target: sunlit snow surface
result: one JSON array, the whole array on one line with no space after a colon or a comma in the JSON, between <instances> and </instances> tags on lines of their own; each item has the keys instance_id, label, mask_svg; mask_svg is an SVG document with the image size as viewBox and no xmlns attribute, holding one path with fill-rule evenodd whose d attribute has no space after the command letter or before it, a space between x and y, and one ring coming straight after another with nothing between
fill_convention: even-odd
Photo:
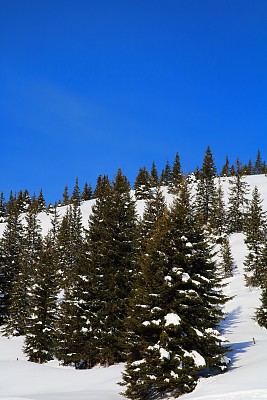
<instances>
[{"instance_id":1,"label":"sunlit snow surface","mask_svg":"<svg viewBox=\"0 0 267 400\"><path fill-rule=\"evenodd\" d=\"M237 264L237 269L233 278L227 279L228 285L225 289L226 295L236 296L225 305L228 316L222 325L224 335L233 349L229 355L232 361L231 370L224 374L209 378L201 379L194 392L179 397L184 400L267 400L267 330L259 327L253 319L255 308L259 306L259 300L260 290L256 289L251 290L244 286L243 271L243 261L246 251L242 234L236 234L231 237L232 252ZM122 365L117 365L107 368L95 368L91 370L78 370L68 367L60 367L57 360L41 366L27 361L22 351L23 339L19 338L8 339L0 336L0 400L121 400L126 399L118 393L124 389L117 384L121 379ZM261 175L247 177L247 182L251 185L251 189L257 185L264 201L263 206L267 211L267 177ZM83 203L82 207L84 224L86 225L93 201ZM49 227L49 218L42 213L43 232L47 231ZM143 202L138 202L138 210L141 215L144 206ZM0 224L0 234L4 228L4 224ZM228 182L223 182L225 190L228 186ZM255 337L256 344L252 343Z\"/></svg>"}]
</instances>

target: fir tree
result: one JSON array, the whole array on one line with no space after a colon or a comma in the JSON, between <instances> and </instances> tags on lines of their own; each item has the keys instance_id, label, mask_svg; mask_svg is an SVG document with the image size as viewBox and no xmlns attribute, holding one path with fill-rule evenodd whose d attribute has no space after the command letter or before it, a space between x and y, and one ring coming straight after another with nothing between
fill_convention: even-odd
<instances>
[{"instance_id":1,"label":"fir tree","mask_svg":"<svg viewBox=\"0 0 267 400\"><path fill-rule=\"evenodd\" d=\"M222 187L219 180L219 182L218 186L215 190L214 196L213 196L211 208L209 221L209 225L213 234L217 236L221 236L226 229L225 224L226 226L226 212L224 200L224 195Z\"/></svg>"},{"instance_id":2,"label":"fir tree","mask_svg":"<svg viewBox=\"0 0 267 400\"><path fill-rule=\"evenodd\" d=\"M158 173L156 166L154 162L152 162L152 164L150 174L150 185L151 187L155 187L159 184L159 180Z\"/></svg>"},{"instance_id":3,"label":"fir tree","mask_svg":"<svg viewBox=\"0 0 267 400\"><path fill-rule=\"evenodd\" d=\"M229 240L228 236L224 237L222 241L220 255L221 255L221 259L220 266L222 269L222 273L225 278L229 278L229 277L233 276L233 272L235 267L235 263L232 255L231 248L229 241Z\"/></svg>"},{"instance_id":4,"label":"fir tree","mask_svg":"<svg viewBox=\"0 0 267 400\"><path fill-rule=\"evenodd\" d=\"M1 192L0 197L0 223L5 221L6 211L6 207L4 194L5 193Z\"/></svg>"},{"instance_id":5,"label":"fir tree","mask_svg":"<svg viewBox=\"0 0 267 400\"><path fill-rule=\"evenodd\" d=\"M216 171L216 169L211 151L209 146L207 147L202 166L200 173L200 177L197 184L196 203L197 211L200 218L202 219L203 223L207 223L210 218L211 214L212 206L215 194L215 187L214 178Z\"/></svg>"},{"instance_id":6,"label":"fir tree","mask_svg":"<svg viewBox=\"0 0 267 400\"><path fill-rule=\"evenodd\" d=\"M33 272L34 264L38 261L42 245L41 228L39 220L38 221L36 210L32 208L29 208L26 217L26 226L23 233L23 246L21 254L20 268L16 277L12 284L12 287L10 293L10 304L8 310L8 318L6 324L5 332L14 335L23 335L26 331L26 320L29 314L30 295L30 291L34 283Z\"/></svg>"},{"instance_id":7,"label":"fir tree","mask_svg":"<svg viewBox=\"0 0 267 400\"><path fill-rule=\"evenodd\" d=\"M63 196L62 205L64 206L69 204L70 202L68 189L68 185L66 185L64 189Z\"/></svg>"},{"instance_id":8,"label":"fir tree","mask_svg":"<svg viewBox=\"0 0 267 400\"><path fill-rule=\"evenodd\" d=\"M149 174L146 168L145 167L141 168L140 168L134 184L135 195L137 200L143 199L147 199L151 198L151 190Z\"/></svg>"},{"instance_id":9,"label":"fir tree","mask_svg":"<svg viewBox=\"0 0 267 400\"><path fill-rule=\"evenodd\" d=\"M264 169L263 164L263 162L261 156L260 150L258 150L255 162L252 170L254 175L262 174Z\"/></svg>"},{"instance_id":10,"label":"fir tree","mask_svg":"<svg viewBox=\"0 0 267 400\"><path fill-rule=\"evenodd\" d=\"M172 171L169 163L167 160L165 167L162 171L159 182L162 186L170 186L172 181Z\"/></svg>"},{"instance_id":11,"label":"fir tree","mask_svg":"<svg viewBox=\"0 0 267 400\"><path fill-rule=\"evenodd\" d=\"M221 175L222 176L229 176L230 174L230 168L229 164L230 166L228 155L226 155L226 158L225 163L222 168Z\"/></svg>"},{"instance_id":12,"label":"fir tree","mask_svg":"<svg viewBox=\"0 0 267 400\"><path fill-rule=\"evenodd\" d=\"M86 182L84 186L84 188L81 196L81 200L84 201L91 200L92 198L93 193L91 185L90 185Z\"/></svg>"},{"instance_id":13,"label":"fir tree","mask_svg":"<svg viewBox=\"0 0 267 400\"><path fill-rule=\"evenodd\" d=\"M261 256L261 252L264 245L266 225L266 212L263 211L262 204L262 200L259 191L256 185L252 193L252 199L249 205L248 211L246 214L245 232L246 234L245 244L246 242L248 249L248 253L244 261L245 271L249 273L246 277L247 283L255 286L259 286L263 283L264 275L261 266L260 260Z\"/></svg>"},{"instance_id":14,"label":"fir tree","mask_svg":"<svg viewBox=\"0 0 267 400\"><path fill-rule=\"evenodd\" d=\"M181 167L180 158L177 152L176 154L172 169L172 175L171 192L175 194L176 194L179 189L180 184L183 182L183 176L181 172Z\"/></svg>"},{"instance_id":15,"label":"fir tree","mask_svg":"<svg viewBox=\"0 0 267 400\"><path fill-rule=\"evenodd\" d=\"M211 260L210 250L207 245L199 225L195 223L191 207L189 193L185 185L170 214L166 214L158 220L153 235L153 239L149 241L143 254L138 260L140 271L136 278L131 303L131 309L128 321L129 329L127 344L128 348L128 358L122 384L127 386L125 395L131 399L152 398L170 391L174 396L193 390L196 384L199 371L205 367L218 369L222 367L221 357L226 351L221 347L219 333L214 329L222 316L218 308L218 304L223 304L225 300L220 292L214 290L218 283L215 273L215 265Z\"/></svg>"},{"instance_id":16,"label":"fir tree","mask_svg":"<svg viewBox=\"0 0 267 400\"><path fill-rule=\"evenodd\" d=\"M35 260L33 276L33 284L30 291L30 297L29 312L26 321L26 333L24 351L29 356L29 361L41 363L51 360L53 356L55 337L55 325L57 310L57 298L59 287L56 252L53 243L53 235L48 234L44 241L44 245L40 253L39 258Z\"/></svg>"},{"instance_id":17,"label":"fir tree","mask_svg":"<svg viewBox=\"0 0 267 400\"><path fill-rule=\"evenodd\" d=\"M244 219L247 203L248 201L246 197L248 193L248 186L246 182L244 182L243 177L240 171L240 168L238 168L234 178L229 180L230 187L229 188L228 210L227 214L228 226L229 233L238 232L242 232L244 227Z\"/></svg>"},{"instance_id":18,"label":"fir tree","mask_svg":"<svg viewBox=\"0 0 267 400\"><path fill-rule=\"evenodd\" d=\"M106 193L110 191L111 187L111 185L109 179L107 175L100 175L99 177L98 175L96 186L94 192L93 198L99 198L106 194Z\"/></svg>"},{"instance_id":19,"label":"fir tree","mask_svg":"<svg viewBox=\"0 0 267 400\"><path fill-rule=\"evenodd\" d=\"M130 195L130 186L125 176L119 170L109 192L105 192L96 201L89 220L89 230L87 236L87 249L89 268L93 272L94 292L94 298L90 308L94 310L94 317L92 321L93 336L97 338L95 346L98 360L103 363L110 364L124 359L124 342L127 299L131 290L131 278L134 267L136 222L135 205Z\"/></svg>"},{"instance_id":20,"label":"fir tree","mask_svg":"<svg viewBox=\"0 0 267 400\"><path fill-rule=\"evenodd\" d=\"M72 194L71 199L71 203L77 206L79 206L81 202L81 194L79 186L79 181L77 177L75 183L75 185Z\"/></svg>"},{"instance_id":21,"label":"fir tree","mask_svg":"<svg viewBox=\"0 0 267 400\"><path fill-rule=\"evenodd\" d=\"M11 289L21 270L22 266L23 240L23 230L18 209L15 203L12 203L12 206L7 217L6 224L1 241L0 276L1 274L0 293L1 322L5 321L8 318L11 305L10 294L11 296ZM8 204L11 207L11 203Z\"/></svg>"},{"instance_id":22,"label":"fir tree","mask_svg":"<svg viewBox=\"0 0 267 400\"><path fill-rule=\"evenodd\" d=\"M38 212L41 212L46 210L46 204L42 189L41 187L40 192L37 199L38 208Z\"/></svg>"}]
</instances>

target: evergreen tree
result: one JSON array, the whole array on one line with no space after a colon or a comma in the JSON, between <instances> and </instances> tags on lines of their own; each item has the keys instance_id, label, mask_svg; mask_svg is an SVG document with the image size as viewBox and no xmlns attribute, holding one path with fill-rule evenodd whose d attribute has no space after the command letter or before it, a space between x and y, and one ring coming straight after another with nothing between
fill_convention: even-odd
<instances>
[{"instance_id":1,"label":"evergreen tree","mask_svg":"<svg viewBox=\"0 0 267 400\"><path fill-rule=\"evenodd\" d=\"M81 196L81 200L84 201L91 200L92 198L93 193L91 185L90 185L86 182L84 186L84 188Z\"/></svg>"},{"instance_id":2,"label":"evergreen tree","mask_svg":"<svg viewBox=\"0 0 267 400\"><path fill-rule=\"evenodd\" d=\"M81 202L81 193L80 191L78 178L76 178L75 185L72 194L71 199L71 203L77 206L79 206Z\"/></svg>"},{"instance_id":3,"label":"evergreen tree","mask_svg":"<svg viewBox=\"0 0 267 400\"><path fill-rule=\"evenodd\" d=\"M172 169L172 177L171 192L175 194L179 189L180 184L183 182L183 176L181 172L181 167L180 158L177 152L176 154Z\"/></svg>"},{"instance_id":4,"label":"evergreen tree","mask_svg":"<svg viewBox=\"0 0 267 400\"><path fill-rule=\"evenodd\" d=\"M227 236L223 238L221 246L221 261L220 265L222 269L222 273L225 278L229 278L229 277L233 276L233 271L235 267L235 263L232 255L231 248L229 241L229 239Z\"/></svg>"},{"instance_id":5,"label":"evergreen tree","mask_svg":"<svg viewBox=\"0 0 267 400\"><path fill-rule=\"evenodd\" d=\"M93 198L99 198L106 194L106 193L110 191L111 187L111 185L109 179L107 175L100 175L97 179L96 187L95 188Z\"/></svg>"},{"instance_id":6,"label":"evergreen tree","mask_svg":"<svg viewBox=\"0 0 267 400\"><path fill-rule=\"evenodd\" d=\"M230 165L228 155L226 155L226 158L225 163L222 168L221 175L222 176L229 176L230 174Z\"/></svg>"},{"instance_id":7,"label":"evergreen tree","mask_svg":"<svg viewBox=\"0 0 267 400\"><path fill-rule=\"evenodd\" d=\"M10 209L9 213L7 216L6 224L1 241L0 266L0 274L1 278L0 285L0 324L7 319L11 305L10 299L11 289L18 276L22 266L23 238L23 230L18 209L15 203L9 203Z\"/></svg>"},{"instance_id":8,"label":"evergreen tree","mask_svg":"<svg viewBox=\"0 0 267 400\"><path fill-rule=\"evenodd\" d=\"M6 211L6 206L5 201L4 194L5 193L1 192L0 197L0 223L5 221Z\"/></svg>"},{"instance_id":9,"label":"evergreen tree","mask_svg":"<svg viewBox=\"0 0 267 400\"><path fill-rule=\"evenodd\" d=\"M188 189L185 185L170 214L165 215L157 221L156 227L153 233L153 239L148 242L145 251L138 260L140 268L134 287L128 322L129 330L127 343L128 347L128 357L122 385L128 386L124 395L131 399L151 398L170 392L174 395L179 395L190 391L195 387L199 371L205 367L210 368L223 368L221 358L226 350L220 346L220 337L215 328L222 315L218 308L218 304L223 304L225 300L219 291L214 290L218 283L215 273L215 265L211 259L210 250L207 245L200 227L194 220Z\"/></svg>"},{"instance_id":10,"label":"evergreen tree","mask_svg":"<svg viewBox=\"0 0 267 400\"><path fill-rule=\"evenodd\" d=\"M151 190L149 173L145 167L141 168L140 168L134 184L135 195L137 200L143 199L147 199L151 198Z\"/></svg>"},{"instance_id":11,"label":"evergreen tree","mask_svg":"<svg viewBox=\"0 0 267 400\"><path fill-rule=\"evenodd\" d=\"M252 170L254 175L262 174L264 169L263 166L263 162L261 156L260 150L258 150L256 158L255 163Z\"/></svg>"},{"instance_id":12,"label":"evergreen tree","mask_svg":"<svg viewBox=\"0 0 267 400\"><path fill-rule=\"evenodd\" d=\"M256 286L260 286L265 278L260 260L263 247L264 246L266 225L266 213L262 207L262 200L259 192L257 186L255 186L252 193L252 199L250 202L246 216L245 231L246 237L245 242L248 248L248 253L244 261L245 271L249 273L246 277L247 283Z\"/></svg>"},{"instance_id":13,"label":"evergreen tree","mask_svg":"<svg viewBox=\"0 0 267 400\"><path fill-rule=\"evenodd\" d=\"M34 283L33 274L33 267L36 261L38 261L42 245L41 228L40 223L37 217L37 213L35 209L29 208L26 215L26 226L23 232L23 245L21 253L20 268L17 275L12 284L10 295L10 304L8 310L8 317L5 330L7 334L18 335L23 335L26 331L26 320L29 314L29 307L31 295L29 294Z\"/></svg>"},{"instance_id":14,"label":"evergreen tree","mask_svg":"<svg viewBox=\"0 0 267 400\"><path fill-rule=\"evenodd\" d=\"M215 187L214 178L216 171L216 169L211 151L208 145L204 158L197 186L196 201L197 212L200 218L202 219L203 223L207 223L210 218L211 214L212 206L214 200L215 192Z\"/></svg>"},{"instance_id":15,"label":"evergreen tree","mask_svg":"<svg viewBox=\"0 0 267 400\"><path fill-rule=\"evenodd\" d=\"M127 299L131 290L131 279L134 267L136 222L135 205L131 197L129 183L119 170L109 192L105 191L96 201L89 220L89 230L87 236L87 249L89 268L93 274L94 290L92 303L90 307L95 312L92 321L92 329L93 335L96 339L95 347L97 354L97 359L103 363L109 364L124 359L124 342Z\"/></svg>"},{"instance_id":16,"label":"evergreen tree","mask_svg":"<svg viewBox=\"0 0 267 400\"><path fill-rule=\"evenodd\" d=\"M46 210L46 204L42 189L41 187L40 192L37 199L38 208L38 212L41 212Z\"/></svg>"},{"instance_id":17,"label":"evergreen tree","mask_svg":"<svg viewBox=\"0 0 267 400\"><path fill-rule=\"evenodd\" d=\"M161 185L166 186L170 186L172 181L172 171L169 163L167 160L165 167L162 171L159 182L160 182Z\"/></svg>"},{"instance_id":18,"label":"evergreen tree","mask_svg":"<svg viewBox=\"0 0 267 400\"><path fill-rule=\"evenodd\" d=\"M219 180L219 182L218 186L215 190L214 196L213 196L211 208L209 221L209 225L211 229L213 234L217 236L221 236L226 229L225 227L226 223L226 212L224 200L224 195L222 187Z\"/></svg>"},{"instance_id":19,"label":"evergreen tree","mask_svg":"<svg viewBox=\"0 0 267 400\"><path fill-rule=\"evenodd\" d=\"M258 309L257 307L256 315L256 319L259 325L267 329L267 286L265 283L265 287L263 289L261 297L261 305Z\"/></svg>"},{"instance_id":20,"label":"evergreen tree","mask_svg":"<svg viewBox=\"0 0 267 400\"><path fill-rule=\"evenodd\" d=\"M44 241L44 245L40 253L40 257L34 261L33 284L30 291L29 313L26 319L26 333L24 351L29 356L29 361L41 363L51 360L53 356L55 337L55 325L57 310L57 298L59 286L57 267L57 261L56 252L53 243L53 235L48 234Z\"/></svg>"},{"instance_id":21,"label":"evergreen tree","mask_svg":"<svg viewBox=\"0 0 267 400\"><path fill-rule=\"evenodd\" d=\"M63 196L62 205L64 206L69 204L70 202L68 189L68 185L66 185L64 189Z\"/></svg>"},{"instance_id":22,"label":"evergreen tree","mask_svg":"<svg viewBox=\"0 0 267 400\"><path fill-rule=\"evenodd\" d=\"M228 226L229 233L238 232L242 232L244 227L244 219L247 203L248 201L246 197L248 193L248 184L244 181L239 167L234 177L234 178L229 180L230 187L229 188L228 210L227 214Z\"/></svg>"},{"instance_id":23,"label":"evergreen tree","mask_svg":"<svg viewBox=\"0 0 267 400\"><path fill-rule=\"evenodd\" d=\"M156 166L154 162L152 162L152 164L150 174L150 185L151 187L155 187L159 184L159 180L158 173Z\"/></svg>"}]
</instances>

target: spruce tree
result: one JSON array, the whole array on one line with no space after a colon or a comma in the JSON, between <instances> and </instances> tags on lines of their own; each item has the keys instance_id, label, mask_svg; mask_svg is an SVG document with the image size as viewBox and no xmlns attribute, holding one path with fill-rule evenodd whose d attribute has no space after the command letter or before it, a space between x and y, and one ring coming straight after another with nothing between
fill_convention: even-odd
<instances>
[{"instance_id":1,"label":"spruce tree","mask_svg":"<svg viewBox=\"0 0 267 400\"><path fill-rule=\"evenodd\" d=\"M262 270L260 261L261 255L262 250L264 245L266 225L266 213L262 207L262 200L259 192L257 186L255 186L252 192L252 199L249 204L248 210L246 214L246 220L244 228L246 236L245 243L247 244L248 252L244 262L245 270L248 274L246 277L247 283L253 286L260 286L265 278Z\"/></svg>"},{"instance_id":2,"label":"spruce tree","mask_svg":"<svg viewBox=\"0 0 267 400\"><path fill-rule=\"evenodd\" d=\"M98 175L96 186L94 192L93 198L99 198L106 194L106 192L109 192L111 185L109 179L107 175L100 175L99 177Z\"/></svg>"},{"instance_id":3,"label":"spruce tree","mask_svg":"<svg viewBox=\"0 0 267 400\"><path fill-rule=\"evenodd\" d=\"M255 162L252 170L253 174L258 175L258 174L262 174L264 169L263 166L263 162L261 156L260 150L258 150Z\"/></svg>"},{"instance_id":4,"label":"spruce tree","mask_svg":"<svg viewBox=\"0 0 267 400\"><path fill-rule=\"evenodd\" d=\"M222 241L220 254L221 258L220 266L222 270L223 277L228 278L232 276L233 276L233 272L235 267L235 263L232 255L231 248L229 241L229 240L228 236L224 237Z\"/></svg>"},{"instance_id":5,"label":"spruce tree","mask_svg":"<svg viewBox=\"0 0 267 400\"><path fill-rule=\"evenodd\" d=\"M157 169L155 164L153 160L150 173L150 186L152 187L156 187L159 183L159 178Z\"/></svg>"},{"instance_id":6,"label":"spruce tree","mask_svg":"<svg viewBox=\"0 0 267 400\"><path fill-rule=\"evenodd\" d=\"M146 168L144 168L146 167L140 168L134 184L135 196L137 200L146 199L152 198L151 197L151 190L149 174Z\"/></svg>"},{"instance_id":7,"label":"spruce tree","mask_svg":"<svg viewBox=\"0 0 267 400\"><path fill-rule=\"evenodd\" d=\"M200 172L200 176L197 184L196 203L197 211L199 216L202 220L204 224L207 223L211 216L212 206L215 194L215 185L214 180L216 169L210 147L208 146L203 160L202 167Z\"/></svg>"},{"instance_id":8,"label":"spruce tree","mask_svg":"<svg viewBox=\"0 0 267 400\"><path fill-rule=\"evenodd\" d=\"M226 155L226 158L225 163L222 168L221 175L222 176L226 176L227 178L230 174L230 168L229 164L230 166L228 155Z\"/></svg>"},{"instance_id":9,"label":"spruce tree","mask_svg":"<svg viewBox=\"0 0 267 400\"><path fill-rule=\"evenodd\" d=\"M222 316L217 306L226 302L221 292L213 289L218 288L218 280L215 274L215 265L211 259L211 255L200 227L195 221L187 187L184 186L170 213L165 215L157 221L156 227L143 253L138 260L139 270L132 294L128 323L128 357L122 385L128 386L124 394L130 399L153 398L161 394L170 393L177 396L190 391L195 387L199 371L205 367L219 370L223 367L221 358L225 351L220 345L219 333L215 329Z\"/></svg>"},{"instance_id":10,"label":"spruce tree","mask_svg":"<svg viewBox=\"0 0 267 400\"><path fill-rule=\"evenodd\" d=\"M27 212L26 217L26 225L23 231L23 245L21 253L20 268L17 275L12 284L10 295L10 304L8 310L8 318L6 322L6 333L14 335L23 335L26 331L26 320L29 314L29 306L31 299L30 291L34 283L34 265L39 259L40 253L42 246L41 227L37 215L37 210L32 207L30 207Z\"/></svg>"},{"instance_id":11,"label":"spruce tree","mask_svg":"<svg viewBox=\"0 0 267 400\"><path fill-rule=\"evenodd\" d=\"M159 181L160 185L165 186L170 186L172 181L172 171L169 163L167 160L165 167L162 171Z\"/></svg>"},{"instance_id":12,"label":"spruce tree","mask_svg":"<svg viewBox=\"0 0 267 400\"><path fill-rule=\"evenodd\" d=\"M38 208L38 212L42 212L46 210L46 204L42 189L41 187L37 200Z\"/></svg>"},{"instance_id":13,"label":"spruce tree","mask_svg":"<svg viewBox=\"0 0 267 400\"><path fill-rule=\"evenodd\" d=\"M171 192L175 194L176 194L179 189L179 187L183 181L184 179L181 171L181 167L180 158L178 153L176 153L175 159L173 163L172 170L172 175Z\"/></svg>"},{"instance_id":14,"label":"spruce tree","mask_svg":"<svg viewBox=\"0 0 267 400\"><path fill-rule=\"evenodd\" d=\"M79 186L79 182L78 177L76 179L74 188L72 194L71 199L71 203L77 206L79 206L81 202L81 194Z\"/></svg>"},{"instance_id":15,"label":"spruce tree","mask_svg":"<svg viewBox=\"0 0 267 400\"><path fill-rule=\"evenodd\" d=\"M57 312L57 299L59 287L59 282L57 268L57 256L53 242L53 236L49 233L44 240L44 244L39 257L35 259L33 275L33 284L30 291L29 313L26 319L26 332L24 350L30 361L35 362L42 363L53 359L55 336L55 324Z\"/></svg>"},{"instance_id":16,"label":"spruce tree","mask_svg":"<svg viewBox=\"0 0 267 400\"><path fill-rule=\"evenodd\" d=\"M89 268L92 272L94 284L94 297L90 308L94 310L94 317L92 321L93 336L97 338L95 345L98 360L106 364L124 360L124 344L126 309L128 299L131 288L131 278L133 274L135 253L135 243L136 221L135 204L131 198L129 182L119 169L109 191L105 191L96 201L89 219L89 230L87 236L87 249Z\"/></svg>"},{"instance_id":17,"label":"spruce tree","mask_svg":"<svg viewBox=\"0 0 267 400\"><path fill-rule=\"evenodd\" d=\"M66 185L64 189L63 196L62 205L64 206L69 204L70 202L68 189L68 185Z\"/></svg>"},{"instance_id":18,"label":"spruce tree","mask_svg":"<svg viewBox=\"0 0 267 400\"><path fill-rule=\"evenodd\" d=\"M224 200L224 195L222 187L220 182L219 180L218 186L215 190L214 197L213 195L212 201L209 222L209 227L211 228L211 232L215 235L217 236L221 236L226 230L226 210Z\"/></svg>"},{"instance_id":19,"label":"spruce tree","mask_svg":"<svg viewBox=\"0 0 267 400\"><path fill-rule=\"evenodd\" d=\"M248 187L247 183L242 179L244 178L241 172L239 167L233 178L228 181L230 185L229 190L228 209L227 213L228 229L229 233L242 232L244 227L245 213L248 202L247 197L248 191Z\"/></svg>"},{"instance_id":20,"label":"spruce tree","mask_svg":"<svg viewBox=\"0 0 267 400\"><path fill-rule=\"evenodd\" d=\"M5 222L6 210L6 206L4 194L5 193L1 192L0 197L0 223L3 222Z\"/></svg>"},{"instance_id":21,"label":"spruce tree","mask_svg":"<svg viewBox=\"0 0 267 400\"><path fill-rule=\"evenodd\" d=\"M81 196L81 200L84 201L91 200L92 198L93 193L91 185L90 185L86 182L84 186L84 188Z\"/></svg>"},{"instance_id":22,"label":"spruce tree","mask_svg":"<svg viewBox=\"0 0 267 400\"><path fill-rule=\"evenodd\" d=\"M0 263L1 261L0 269L1 279L0 290L1 322L6 321L9 315L9 311L11 306L11 290L14 284L17 279L22 267L23 241L23 230L19 211L15 203L9 203L10 208L9 213L7 216L6 224L1 241L1 254ZM8 334L13 332L5 332Z\"/></svg>"}]
</instances>

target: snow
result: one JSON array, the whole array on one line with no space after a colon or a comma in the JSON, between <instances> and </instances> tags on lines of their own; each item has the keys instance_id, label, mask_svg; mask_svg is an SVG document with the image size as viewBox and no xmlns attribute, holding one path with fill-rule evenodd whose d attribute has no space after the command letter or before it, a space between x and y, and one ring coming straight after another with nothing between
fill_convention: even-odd
<instances>
[{"instance_id":1,"label":"snow","mask_svg":"<svg viewBox=\"0 0 267 400\"><path fill-rule=\"evenodd\" d=\"M177 314L173 313L168 313L165 317L165 326L174 325L179 325L181 320L181 319Z\"/></svg>"},{"instance_id":2,"label":"snow","mask_svg":"<svg viewBox=\"0 0 267 400\"><path fill-rule=\"evenodd\" d=\"M185 400L267 400L267 381L266 377L267 357L267 330L258 326L254 320L255 310L259 305L260 289L245 287L243 273L243 262L246 252L243 234L233 234L230 239L233 256L237 265L234 276L226 280L227 285L224 289L227 295L234 296L225 306L225 310L228 314L226 319L221 325L222 333L227 339L232 351L227 355L231 360L231 367L228 372L209 378L202 378L194 391L179 398ZM60 366L56 360L43 365L28 362L22 350L23 344L23 337L17 337L10 339L0 336L0 400L126 400L120 393L124 390L118 384L121 380L121 375L124 369L124 364L115 365L108 368L97 367L91 370L76 370L71 367ZM263 201L263 208L267 211L267 177L263 175L245 177L245 181L250 184L250 196L253 189L257 185ZM88 219L94 200L83 202L81 206L84 224L87 228ZM40 217L44 233L48 231L50 224L50 217L43 212ZM144 202L138 200L137 209L140 216L143 212ZM220 180L224 190L228 190L229 186L228 179L224 178ZM193 354L195 362L201 362L200 354ZM0 222L0 237L6 224ZM172 197L164 191L170 205ZM65 207L59 207L59 212L63 216ZM165 321L170 321L173 317L171 312ZM163 356L165 350L156 345ZM252 343L255 337L256 344Z\"/></svg>"}]
</instances>

